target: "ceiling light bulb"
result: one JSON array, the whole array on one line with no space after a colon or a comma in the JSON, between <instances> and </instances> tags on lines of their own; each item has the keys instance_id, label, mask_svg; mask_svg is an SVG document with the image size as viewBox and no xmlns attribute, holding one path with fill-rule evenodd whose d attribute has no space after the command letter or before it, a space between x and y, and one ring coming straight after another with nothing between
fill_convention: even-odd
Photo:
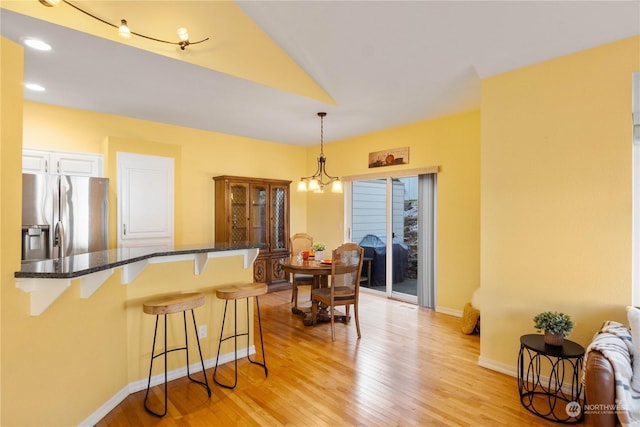
<instances>
[{"instance_id":1,"label":"ceiling light bulb","mask_svg":"<svg viewBox=\"0 0 640 427\"><path fill-rule=\"evenodd\" d=\"M182 27L177 30L178 37L179 35L180 40L185 41L186 41L189 39L189 35L187 29Z\"/></svg>"},{"instance_id":2,"label":"ceiling light bulb","mask_svg":"<svg viewBox=\"0 0 640 427\"><path fill-rule=\"evenodd\" d=\"M332 183L332 192L337 193L343 193L343 188L340 180L338 179Z\"/></svg>"},{"instance_id":3,"label":"ceiling light bulb","mask_svg":"<svg viewBox=\"0 0 640 427\"><path fill-rule=\"evenodd\" d=\"M127 21L125 19L121 19L121 24L118 29L119 35L125 38L131 38L131 34L130 30L127 25Z\"/></svg>"},{"instance_id":4,"label":"ceiling light bulb","mask_svg":"<svg viewBox=\"0 0 640 427\"><path fill-rule=\"evenodd\" d=\"M53 48L49 44L41 40L37 39L29 38L24 41L25 45L34 49L42 51L49 51Z\"/></svg>"},{"instance_id":5,"label":"ceiling light bulb","mask_svg":"<svg viewBox=\"0 0 640 427\"><path fill-rule=\"evenodd\" d=\"M311 191L317 192L320 190L320 186L318 180L316 179L311 179L308 186L308 190Z\"/></svg>"},{"instance_id":6,"label":"ceiling light bulb","mask_svg":"<svg viewBox=\"0 0 640 427\"><path fill-rule=\"evenodd\" d=\"M58 5L60 2L60 0L39 0L39 2L45 6L49 7L53 7Z\"/></svg>"},{"instance_id":7,"label":"ceiling light bulb","mask_svg":"<svg viewBox=\"0 0 640 427\"><path fill-rule=\"evenodd\" d=\"M301 181L298 182L297 191L301 191L303 192L307 191L307 187L306 182L301 180Z\"/></svg>"}]
</instances>

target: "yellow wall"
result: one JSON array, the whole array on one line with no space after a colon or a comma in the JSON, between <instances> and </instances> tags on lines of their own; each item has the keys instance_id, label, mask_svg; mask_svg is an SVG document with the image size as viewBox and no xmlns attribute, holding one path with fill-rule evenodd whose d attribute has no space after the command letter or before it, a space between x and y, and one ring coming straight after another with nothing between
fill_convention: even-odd
<instances>
[{"instance_id":1,"label":"yellow wall","mask_svg":"<svg viewBox=\"0 0 640 427\"><path fill-rule=\"evenodd\" d=\"M631 71L640 69L640 38L636 37L483 80L481 111L427 121L326 144L327 168L335 176L367 174L368 152L409 145L411 164L385 170L438 166L438 307L460 310L480 281L483 293L481 359L513 368L520 334L534 332L531 319L535 313L546 309L567 311L578 323L572 337L584 345L603 319L625 320L624 306L631 301ZM209 291L223 281L250 278L250 270L239 270L240 259L213 262L201 277L192 276L190 262L151 266L132 285L120 285L119 271L88 300L80 300L76 282L41 317L28 316L29 297L15 288L12 274L19 266L19 238L10 231L19 226L19 217L6 206L19 203L20 190L6 182L19 182L19 116L6 118L7 108L3 108L0 188L2 199L1 290L2 340L2 424L75 424L90 414L128 383L143 377L150 345L150 318L141 315L138 302L147 296L175 289L171 282L180 280L184 289ZM179 215L176 226L178 243L211 242L213 234L213 175L230 174L295 180L315 170L317 147L304 148L35 103L24 102L24 147L106 152L109 171L114 171L111 156L121 146L156 154L152 143L160 143L180 159ZM297 193L292 185L291 232L307 231L335 247L343 240L343 203L340 195ZM6 81L16 85L22 59L22 50L3 40L2 105L20 106L22 92L6 93ZM204 341L205 354L211 355L216 336L212 329L218 309L210 297L197 316L210 320L210 339ZM38 384L38 406L34 409L33 384Z\"/></svg>"},{"instance_id":2,"label":"yellow wall","mask_svg":"<svg viewBox=\"0 0 640 427\"><path fill-rule=\"evenodd\" d=\"M250 281L250 269L239 276L240 258L232 262L219 260L210 265L202 276L194 277L189 262L150 266L133 284L121 286L119 270L89 300L79 300L76 283L39 318L28 317L28 297L17 290L9 302L17 333L10 332L8 342L18 343L46 323L49 339L33 340L39 354L48 356L38 363L38 382L46 385L40 392L60 397L48 401L42 411L26 410L30 397L28 365L22 352L10 352L10 360L20 378L3 378L3 388L11 392L11 412L3 414L5 423L39 423L45 417L75 424L89 415L127 384L145 377L151 344L153 318L141 314L140 302L149 296L174 291L178 282L181 290L200 290L208 293L219 284L240 279ZM25 147L101 152L105 155L107 174L115 175L115 153L120 150L157 155L169 155L177 159L176 210L176 241L184 243L211 242L213 237L213 176L223 174L255 176L295 180L314 169L317 147L305 148L261 141L29 102L24 103L24 143ZM346 175L366 173L368 152L399 146L411 146L410 168L439 165L442 169L439 179L438 304L459 311L477 285L479 262L479 112L474 112L389 130L328 145L327 152L331 174ZM291 232L307 230L307 205L323 207L309 214L309 231L318 236L325 236L331 248L343 241L342 196L297 193L293 184L291 195ZM209 338L202 341L205 357L213 357L220 311L219 302L207 297L207 304L196 316L206 319L209 326ZM85 382L96 365L95 356L100 355L99 371L111 374L92 378L101 387L93 392ZM82 401L74 403L72 413L55 408L65 408L81 393ZM60 395L55 386L64 380L66 392ZM115 227L115 206L112 202L110 223ZM71 341L79 336L88 336L81 344ZM115 198L115 182L111 182L111 197ZM78 378L75 382L64 378L69 375ZM115 242L115 231L111 229L111 241ZM78 323L80 311L83 321Z\"/></svg>"},{"instance_id":3,"label":"yellow wall","mask_svg":"<svg viewBox=\"0 0 640 427\"><path fill-rule=\"evenodd\" d=\"M333 175L346 176L434 166L439 166L437 212L437 308L459 312L479 285L480 205L480 162L480 113L476 111L418 123L330 143L325 145L328 172ZM308 231L318 240L325 241L331 250L343 241L344 220L342 195L328 192L324 194L308 193ZM372 152L409 146L409 165L372 169L368 169L368 154ZM313 164L318 152L311 150L307 161Z\"/></svg>"},{"instance_id":4,"label":"yellow wall","mask_svg":"<svg viewBox=\"0 0 640 427\"><path fill-rule=\"evenodd\" d=\"M213 289L221 284L252 279L252 269L243 269L241 256L211 260L202 275L194 277L192 262L150 265L131 285L121 285L119 269L88 299L79 299L79 285L75 280L69 289L40 316L29 316L29 296L16 288L13 274L20 266L19 209L2 209L3 219L12 219L11 232L2 230L3 285L2 290L2 379L1 384L3 407L1 425L75 425L93 413L130 383L146 377L153 333L153 318L141 312L141 302L148 297L169 292L198 290L207 293L206 306L195 311L199 324L208 324L208 338L201 340L205 358L215 357L221 317L221 302L212 297ZM279 144L29 102L24 102L24 147L105 153L107 174L113 179L115 153L120 150L155 155L169 155L176 158L176 243L213 242L213 175L225 174L257 176L284 179L305 175L306 149ZM9 192L2 191L2 205L20 206L21 192L14 182L20 182L21 149L20 142L21 120L13 117L13 136L5 139L4 126L2 148L11 154L5 182L11 183ZM22 103L21 77L17 70L13 73L17 99L1 97L13 107ZM111 181L112 196L110 242L115 243L115 181ZM3 46L3 79L7 63L22 62ZM305 213L305 198L292 193L292 203L296 211ZM294 213L291 226L305 227L306 219ZM37 395L47 399L34 398L34 384L38 385ZM174 361L170 369L179 367L180 363ZM170 331L179 330L173 322Z\"/></svg>"},{"instance_id":5,"label":"yellow wall","mask_svg":"<svg viewBox=\"0 0 640 427\"><path fill-rule=\"evenodd\" d=\"M214 184L211 177L224 174L278 179L295 180L307 173L306 160L306 148L169 125L30 102L24 102L24 147L105 153L105 171L115 173L115 152L121 150L144 154L161 155L170 152L182 158L176 165L176 215L180 211L189 213L176 218L176 243L200 243L213 241ZM292 209L291 230L306 228L306 198L304 194L297 193L292 185L291 200ZM151 149L156 143L165 144L164 148ZM113 214L111 220L115 228Z\"/></svg>"},{"instance_id":6,"label":"yellow wall","mask_svg":"<svg viewBox=\"0 0 640 427\"><path fill-rule=\"evenodd\" d=\"M2 87L1 182L1 230L0 234L1 284L1 366L2 378L0 382L3 409L0 425L51 425L53 420L60 425L70 425L78 422L121 389L126 378L125 349L123 337L126 330L117 312L123 310L115 304L124 295L122 286L107 286L99 290L95 299L79 300L77 285L71 287L52 308L39 317L29 316L29 296L16 288L13 273L20 268L21 182L21 160L23 119L22 100L23 48L2 38ZM69 408L80 408L77 413Z\"/></svg>"},{"instance_id":7,"label":"yellow wall","mask_svg":"<svg viewBox=\"0 0 640 427\"><path fill-rule=\"evenodd\" d=\"M23 51L22 47L4 38L0 38L0 51L12 59L9 63L3 61L0 76L0 231L0 349L6 348L4 333L7 322L5 317L7 313L2 307L5 300L5 291L9 291L9 286L13 281L13 272L20 267L20 238L19 229L21 221L21 210L14 207L21 204L21 185L16 185L15 177L21 173L22 110L22 97ZM5 357L3 350L0 354L0 385L4 380L3 373L8 372L4 368ZM6 394L0 386L0 419L2 419L2 410Z\"/></svg>"},{"instance_id":8,"label":"yellow wall","mask_svg":"<svg viewBox=\"0 0 640 427\"><path fill-rule=\"evenodd\" d=\"M632 214L631 147L631 73L640 69L640 37L635 37L488 78L482 82L481 215L481 265L482 311L481 361L507 368L515 368L520 334L535 333L532 319L536 313L547 310L563 311L572 316L577 325L570 338L586 346L602 321L608 319L626 322L625 306L631 303L631 218Z\"/></svg>"}]
</instances>

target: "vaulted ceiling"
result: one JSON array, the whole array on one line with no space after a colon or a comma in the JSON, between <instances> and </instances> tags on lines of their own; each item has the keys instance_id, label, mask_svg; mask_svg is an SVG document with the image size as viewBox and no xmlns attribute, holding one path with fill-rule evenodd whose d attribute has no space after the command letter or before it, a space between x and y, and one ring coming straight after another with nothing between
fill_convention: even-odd
<instances>
[{"instance_id":1,"label":"vaulted ceiling","mask_svg":"<svg viewBox=\"0 0 640 427\"><path fill-rule=\"evenodd\" d=\"M129 40L118 37L116 29L86 15L64 2L55 7L44 7L38 0L0 2L0 34L20 44L28 37L40 37L54 47L49 53L25 48L25 82L37 82L47 89L43 92L24 91L28 100L291 144L310 145L319 143L318 111L326 111L325 142L480 108L480 79L532 64L640 34L640 0L622 1L166 1L67 1L114 25L126 19L132 31L165 40L177 41L176 28L187 27L191 41L210 39L182 50L176 46L134 36Z\"/></svg>"}]
</instances>

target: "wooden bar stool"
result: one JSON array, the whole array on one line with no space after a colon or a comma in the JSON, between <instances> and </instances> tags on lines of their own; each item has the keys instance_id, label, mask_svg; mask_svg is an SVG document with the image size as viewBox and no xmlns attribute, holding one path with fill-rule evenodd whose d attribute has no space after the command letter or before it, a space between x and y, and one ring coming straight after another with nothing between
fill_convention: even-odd
<instances>
[{"instance_id":1,"label":"wooden bar stool","mask_svg":"<svg viewBox=\"0 0 640 427\"><path fill-rule=\"evenodd\" d=\"M211 393L206 374L200 344L197 335L197 329L195 317L193 309L204 305L205 301L205 295L201 293L186 293L166 296L154 300L148 301L143 304L143 311L147 314L156 315L154 335L147 388L144 401L145 409L150 413L159 417L166 415L168 398L167 387L167 353L180 350L186 350L187 365L187 377L192 381L203 385L206 389L209 397L211 397ZM148 405L148 398L154 358L164 356L164 411L161 413L153 411ZM204 376L204 382L192 378L189 371L189 356L187 326L186 313L187 309L191 311L191 314L203 372ZM182 312L184 325L185 343L184 347L167 349L167 314L175 313ZM161 314L164 318L164 351L155 355L155 349L158 325L158 319Z\"/></svg>"},{"instance_id":2,"label":"wooden bar stool","mask_svg":"<svg viewBox=\"0 0 640 427\"><path fill-rule=\"evenodd\" d=\"M244 284L236 284L223 287L216 289L216 296L221 299L225 299L225 305L219 343L213 377L214 382L223 387L233 389L237 384L237 375L238 349L237 340L239 336L247 335L247 359L252 363L264 367L265 377L268 375L265 356L260 313L258 297L267 293L267 285L263 283L248 283ZM218 381L217 376L218 363L222 342L229 339L234 339L235 350L234 355L234 382L231 386ZM249 351L249 298L255 297L257 312L261 347L262 351L262 362L255 361L250 358ZM247 331L239 334L237 330L237 300L246 298L247 310L246 309L247 325ZM225 338L223 336L227 310L229 300L234 300L234 334Z\"/></svg>"}]
</instances>

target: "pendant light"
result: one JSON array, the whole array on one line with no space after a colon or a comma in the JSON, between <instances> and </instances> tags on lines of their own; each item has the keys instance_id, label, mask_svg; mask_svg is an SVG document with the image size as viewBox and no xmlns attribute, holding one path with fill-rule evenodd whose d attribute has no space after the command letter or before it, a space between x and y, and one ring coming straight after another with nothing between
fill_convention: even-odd
<instances>
[{"instance_id":1,"label":"pendant light","mask_svg":"<svg viewBox=\"0 0 640 427\"><path fill-rule=\"evenodd\" d=\"M318 164L316 172L312 175L308 177L302 177L299 182L297 187L298 191L310 191L320 193L324 192L324 187L330 184L332 185L332 192L337 193L342 193L343 191L341 182L339 178L329 175L326 171L326 158L323 152L323 125L324 117L328 114L325 112L318 112L317 114L320 118L321 123L320 134L320 138L321 146L320 155L317 160Z\"/></svg>"}]
</instances>

